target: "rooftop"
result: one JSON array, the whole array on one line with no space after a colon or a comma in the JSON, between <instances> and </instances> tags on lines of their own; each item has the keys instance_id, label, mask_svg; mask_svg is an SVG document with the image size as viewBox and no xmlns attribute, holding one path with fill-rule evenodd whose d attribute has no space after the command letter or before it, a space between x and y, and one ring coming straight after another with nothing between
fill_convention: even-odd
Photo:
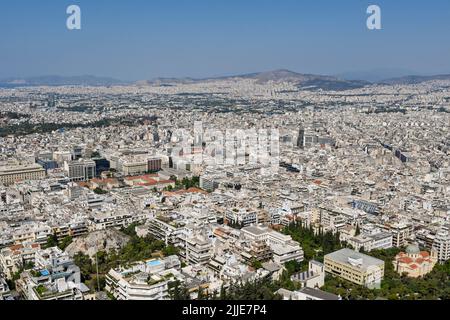
<instances>
[{"instance_id":1,"label":"rooftop","mask_svg":"<svg viewBox=\"0 0 450 320\"><path fill-rule=\"evenodd\" d=\"M356 266L360 269L365 270L373 266L377 266L384 265L384 261L358 252L347 248L345 248L338 251L325 255L325 259L329 259L333 260L342 264L353 265L355 268ZM349 262L354 261L358 263L357 265Z\"/></svg>"}]
</instances>

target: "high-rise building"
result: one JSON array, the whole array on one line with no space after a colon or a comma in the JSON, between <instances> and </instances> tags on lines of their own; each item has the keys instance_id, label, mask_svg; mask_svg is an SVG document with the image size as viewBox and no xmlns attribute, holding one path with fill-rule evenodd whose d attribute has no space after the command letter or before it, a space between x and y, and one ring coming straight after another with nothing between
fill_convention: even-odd
<instances>
[{"instance_id":1,"label":"high-rise building","mask_svg":"<svg viewBox=\"0 0 450 320\"><path fill-rule=\"evenodd\" d=\"M305 140L304 142L305 136L305 131L303 127L301 127L299 131L299 133L297 141L297 147L302 148L304 148L305 144Z\"/></svg>"},{"instance_id":2,"label":"high-rise building","mask_svg":"<svg viewBox=\"0 0 450 320\"><path fill-rule=\"evenodd\" d=\"M160 158L152 158L148 160L148 170L149 172L153 172L160 171L162 167L162 159Z\"/></svg>"},{"instance_id":3,"label":"high-rise building","mask_svg":"<svg viewBox=\"0 0 450 320\"><path fill-rule=\"evenodd\" d=\"M96 176L98 177L100 176L102 172L109 171L111 167L110 162L105 158L93 158L95 159L91 159L95 162L96 166Z\"/></svg>"},{"instance_id":4,"label":"high-rise building","mask_svg":"<svg viewBox=\"0 0 450 320\"><path fill-rule=\"evenodd\" d=\"M80 147L74 147L72 152L73 160L77 160L81 158L82 158L82 148Z\"/></svg>"}]
</instances>

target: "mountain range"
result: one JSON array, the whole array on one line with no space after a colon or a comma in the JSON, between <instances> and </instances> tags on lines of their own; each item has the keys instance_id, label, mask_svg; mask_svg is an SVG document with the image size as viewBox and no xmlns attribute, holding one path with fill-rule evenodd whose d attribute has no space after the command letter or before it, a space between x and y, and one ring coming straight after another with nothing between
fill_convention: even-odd
<instances>
[{"instance_id":1,"label":"mountain range","mask_svg":"<svg viewBox=\"0 0 450 320\"><path fill-rule=\"evenodd\" d=\"M271 82L279 83L282 82L288 82L293 83L299 90L333 90L337 91L360 88L379 84L383 85L418 84L428 81L437 80L450 80L450 75L442 75L428 76L412 75L397 77L376 81L358 80L351 77L347 80L344 75L336 76L305 74L299 73L283 69L271 71L231 76L208 78L199 79L189 78L159 78L134 82L118 80L113 78L105 77L98 77L89 75L68 77L60 76L48 76L25 78L12 78L0 80L0 87L41 86L64 86L68 85L79 86L104 86L127 85L137 85L141 86L152 85L171 85L179 83L194 83L224 80L252 79L261 84Z\"/></svg>"},{"instance_id":2,"label":"mountain range","mask_svg":"<svg viewBox=\"0 0 450 320\"><path fill-rule=\"evenodd\" d=\"M106 77L99 77L90 75L78 76L62 76L48 75L50 76L45 76L25 78L11 78L0 80L0 86L64 86L69 85L78 86L108 86L125 84L129 84L128 82Z\"/></svg>"}]
</instances>

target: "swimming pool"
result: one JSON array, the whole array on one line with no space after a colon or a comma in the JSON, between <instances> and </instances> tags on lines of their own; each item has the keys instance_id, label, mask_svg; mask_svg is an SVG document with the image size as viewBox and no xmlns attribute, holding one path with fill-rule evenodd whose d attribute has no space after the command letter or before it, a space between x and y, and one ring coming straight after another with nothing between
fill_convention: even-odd
<instances>
[{"instance_id":1,"label":"swimming pool","mask_svg":"<svg viewBox=\"0 0 450 320\"><path fill-rule=\"evenodd\" d=\"M48 276L50 274L48 270L46 269L41 271L40 270L41 276Z\"/></svg>"},{"instance_id":2,"label":"swimming pool","mask_svg":"<svg viewBox=\"0 0 450 320\"><path fill-rule=\"evenodd\" d=\"M147 264L149 266L157 266L162 264L163 263L159 260L150 260L152 261L148 261Z\"/></svg>"}]
</instances>

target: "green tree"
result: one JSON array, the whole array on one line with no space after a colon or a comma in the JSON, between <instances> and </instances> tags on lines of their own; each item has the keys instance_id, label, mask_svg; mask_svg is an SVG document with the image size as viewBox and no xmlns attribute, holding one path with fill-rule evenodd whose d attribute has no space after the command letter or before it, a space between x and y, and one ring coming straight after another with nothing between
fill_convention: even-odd
<instances>
[{"instance_id":1,"label":"green tree","mask_svg":"<svg viewBox=\"0 0 450 320\"><path fill-rule=\"evenodd\" d=\"M356 231L355 232L355 236L356 236L360 235L361 231L360 230L359 224L357 224Z\"/></svg>"},{"instance_id":2,"label":"green tree","mask_svg":"<svg viewBox=\"0 0 450 320\"><path fill-rule=\"evenodd\" d=\"M252 259L251 264L252 267L257 270L262 268L263 267L261 261L260 261L256 259Z\"/></svg>"},{"instance_id":3,"label":"green tree","mask_svg":"<svg viewBox=\"0 0 450 320\"><path fill-rule=\"evenodd\" d=\"M58 239L56 235L57 234L51 234L47 239L47 241L43 248L47 248L56 247L58 246Z\"/></svg>"},{"instance_id":4,"label":"green tree","mask_svg":"<svg viewBox=\"0 0 450 320\"><path fill-rule=\"evenodd\" d=\"M72 243L73 239L71 236L66 236L68 237L63 238L60 242L58 246L60 249L64 251L68 246Z\"/></svg>"},{"instance_id":5,"label":"green tree","mask_svg":"<svg viewBox=\"0 0 450 320\"><path fill-rule=\"evenodd\" d=\"M162 250L164 256L178 255L179 253L179 249L171 245L170 245L166 247Z\"/></svg>"},{"instance_id":6,"label":"green tree","mask_svg":"<svg viewBox=\"0 0 450 320\"><path fill-rule=\"evenodd\" d=\"M187 287L178 280L169 283L169 296L170 296L172 300L182 301L183 300L190 300L190 295L188 290Z\"/></svg>"}]
</instances>

